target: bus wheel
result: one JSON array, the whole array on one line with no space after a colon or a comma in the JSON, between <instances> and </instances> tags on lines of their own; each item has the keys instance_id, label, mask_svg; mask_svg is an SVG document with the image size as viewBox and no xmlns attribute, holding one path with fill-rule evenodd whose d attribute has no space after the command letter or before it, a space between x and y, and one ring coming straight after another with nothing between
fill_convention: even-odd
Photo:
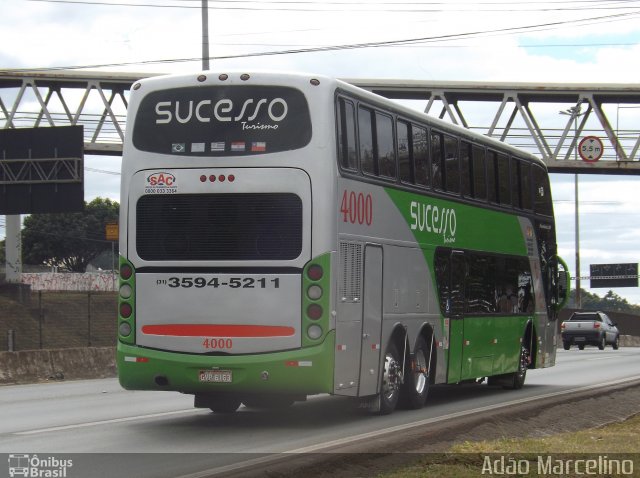
<instances>
[{"instance_id":1,"label":"bus wheel","mask_svg":"<svg viewBox=\"0 0 640 478\"><path fill-rule=\"evenodd\" d=\"M266 396L250 396L242 398L242 403L249 408L263 409L272 410L285 409L293 405L294 401L294 398L289 396L277 396L279 395L270 396L264 395Z\"/></svg>"},{"instance_id":2,"label":"bus wheel","mask_svg":"<svg viewBox=\"0 0 640 478\"><path fill-rule=\"evenodd\" d=\"M508 384L503 387L505 388L515 390L521 389L525 382L527 370L529 362L530 354L528 349L522 344L519 362L517 371L512 373L509 379Z\"/></svg>"},{"instance_id":3,"label":"bus wheel","mask_svg":"<svg viewBox=\"0 0 640 478\"><path fill-rule=\"evenodd\" d=\"M210 408L211 411L217 413L222 413L226 414L233 413L240 407L241 401L239 397L230 394L210 395L196 395L194 404L196 408Z\"/></svg>"},{"instance_id":4,"label":"bus wheel","mask_svg":"<svg viewBox=\"0 0 640 478\"><path fill-rule=\"evenodd\" d=\"M422 408L426 402L428 396L430 383L429 368L429 363L430 351L428 346L424 337L420 336L416 345L414 361L408 369L409 372L405 378L405 382L402 389L401 404L404 408L417 409Z\"/></svg>"},{"instance_id":5,"label":"bus wheel","mask_svg":"<svg viewBox=\"0 0 640 478\"><path fill-rule=\"evenodd\" d=\"M382 373L381 389L379 395L380 402L379 413L383 415L392 413L396 407L399 399L400 391L403 380L402 375L402 363L400 360L396 345L392 342L389 344L385 353L384 366Z\"/></svg>"}]
</instances>

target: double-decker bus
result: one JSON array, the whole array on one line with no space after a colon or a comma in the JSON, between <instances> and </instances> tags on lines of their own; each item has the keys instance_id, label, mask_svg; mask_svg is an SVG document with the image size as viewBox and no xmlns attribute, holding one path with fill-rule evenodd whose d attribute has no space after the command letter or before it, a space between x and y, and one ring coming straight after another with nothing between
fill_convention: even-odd
<instances>
[{"instance_id":1,"label":"double-decker bus","mask_svg":"<svg viewBox=\"0 0 640 478\"><path fill-rule=\"evenodd\" d=\"M300 74L206 73L149 78L132 85L122 163L119 304L117 359L119 380L125 389L177 391L195 396L195 406L223 413L235 412L240 405L276 408L322 393L353 397L376 413L390 413L398 406L422 408L432 385L487 379L489 383L515 389L523 386L527 369L554 366L556 346L556 319L568 282L557 254L549 178L544 163L528 153L433 118L338 80Z\"/></svg>"}]
</instances>

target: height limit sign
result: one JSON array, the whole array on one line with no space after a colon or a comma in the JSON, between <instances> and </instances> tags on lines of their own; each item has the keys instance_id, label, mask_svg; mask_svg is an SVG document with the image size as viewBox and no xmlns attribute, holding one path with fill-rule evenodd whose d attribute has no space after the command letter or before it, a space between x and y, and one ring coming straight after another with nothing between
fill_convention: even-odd
<instances>
[{"instance_id":1,"label":"height limit sign","mask_svg":"<svg viewBox=\"0 0 640 478\"><path fill-rule=\"evenodd\" d=\"M594 136L587 136L582 139L579 144L578 148L580 157L587 162L596 162L602 157L604 149L602 141L598 137Z\"/></svg>"}]
</instances>

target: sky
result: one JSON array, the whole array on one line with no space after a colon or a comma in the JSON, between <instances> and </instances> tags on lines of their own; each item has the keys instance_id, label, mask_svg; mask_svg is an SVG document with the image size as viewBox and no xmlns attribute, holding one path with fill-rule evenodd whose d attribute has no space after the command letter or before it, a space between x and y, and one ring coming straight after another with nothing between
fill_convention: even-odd
<instances>
[{"instance_id":1,"label":"sky","mask_svg":"<svg viewBox=\"0 0 640 478\"><path fill-rule=\"evenodd\" d=\"M437 1L279 0L209 0L209 36L211 69L301 71L343 78L393 78L417 80L558 83L640 83L640 0L486 1ZM0 0L0 68L22 69L84 67L89 70L153 73L195 72L201 68L202 39L201 0ZM579 176L581 276L588 276L590 263L640 263L640 210L637 195L640 190L640 176ZM574 175L553 174L552 182L559 251L575 275ZM119 157L87 157L85 161L85 199L89 201L97 196L119 200ZM640 303L640 291L637 287L613 290L633 303ZM631 124L640 124L640 110L627 112ZM595 289L590 291L602 296L607 290Z\"/></svg>"}]
</instances>

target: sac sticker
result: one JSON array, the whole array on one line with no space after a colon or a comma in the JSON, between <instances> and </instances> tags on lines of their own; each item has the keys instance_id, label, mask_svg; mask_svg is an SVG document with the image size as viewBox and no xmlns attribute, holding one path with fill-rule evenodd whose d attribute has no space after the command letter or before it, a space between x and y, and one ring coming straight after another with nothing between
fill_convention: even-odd
<instances>
[{"instance_id":1,"label":"sac sticker","mask_svg":"<svg viewBox=\"0 0 640 478\"><path fill-rule=\"evenodd\" d=\"M177 192L177 182L176 178L173 174L166 172L157 172L150 175L146 178L145 190L145 194L171 194Z\"/></svg>"}]
</instances>

